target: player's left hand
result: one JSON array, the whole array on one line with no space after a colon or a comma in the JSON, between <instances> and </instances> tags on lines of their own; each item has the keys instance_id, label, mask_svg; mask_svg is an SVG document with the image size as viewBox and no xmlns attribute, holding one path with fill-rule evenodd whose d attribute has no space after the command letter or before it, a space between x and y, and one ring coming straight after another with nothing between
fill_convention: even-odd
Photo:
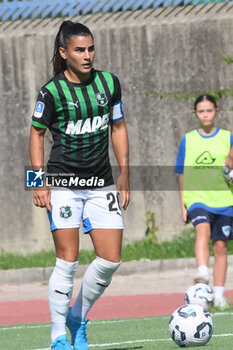
<instances>
[{"instance_id":1,"label":"player's left hand","mask_svg":"<svg viewBox=\"0 0 233 350\"><path fill-rule=\"evenodd\" d=\"M222 167L222 172L223 176L227 182L227 183L232 184L233 182L233 169L231 169L224 163Z\"/></svg>"},{"instance_id":2,"label":"player's left hand","mask_svg":"<svg viewBox=\"0 0 233 350\"><path fill-rule=\"evenodd\" d=\"M127 174L120 174L118 178L117 179L116 184L117 190L117 194L120 194L122 198L121 205L121 206L125 211L130 201L130 197L129 180L129 175Z\"/></svg>"}]
</instances>

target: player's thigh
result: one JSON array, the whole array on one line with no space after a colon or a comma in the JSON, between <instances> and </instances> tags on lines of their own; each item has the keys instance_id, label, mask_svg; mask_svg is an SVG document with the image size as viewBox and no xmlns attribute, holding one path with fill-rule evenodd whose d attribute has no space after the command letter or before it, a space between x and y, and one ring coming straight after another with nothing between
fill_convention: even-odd
<instances>
[{"instance_id":1,"label":"player's thigh","mask_svg":"<svg viewBox=\"0 0 233 350\"><path fill-rule=\"evenodd\" d=\"M216 220L213 227L212 233L213 247L213 251L215 256L227 256L227 249L228 241L232 239L232 224L233 220L231 216L218 215L217 217L216 215Z\"/></svg>"},{"instance_id":2,"label":"player's thigh","mask_svg":"<svg viewBox=\"0 0 233 350\"><path fill-rule=\"evenodd\" d=\"M211 227L210 223L206 222L207 223L201 223L195 226L196 236L196 241L207 242L210 240L211 236Z\"/></svg>"},{"instance_id":3,"label":"player's thigh","mask_svg":"<svg viewBox=\"0 0 233 350\"><path fill-rule=\"evenodd\" d=\"M116 229L122 230L124 225L123 224L122 212L119 204L118 197L116 192L115 187L110 186L100 190L93 190L89 192L84 205L83 216L83 223L84 233L87 233L94 229Z\"/></svg>"},{"instance_id":4,"label":"player's thigh","mask_svg":"<svg viewBox=\"0 0 233 350\"><path fill-rule=\"evenodd\" d=\"M106 260L108 260L114 262L119 262L121 259L121 250L122 242L123 230L119 229L92 229L94 230L90 231L90 235L92 240L96 255Z\"/></svg>"},{"instance_id":5,"label":"player's thigh","mask_svg":"<svg viewBox=\"0 0 233 350\"><path fill-rule=\"evenodd\" d=\"M83 200L78 196L78 192L67 189L61 190L63 189L51 189L51 212L47 212L50 221L51 231L62 229L79 228L82 219L83 205Z\"/></svg>"},{"instance_id":6,"label":"player's thigh","mask_svg":"<svg viewBox=\"0 0 233 350\"><path fill-rule=\"evenodd\" d=\"M196 241L209 241L209 240L211 236L211 230L213 218L213 214L202 208L195 208L189 212L189 216L195 229L196 233Z\"/></svg>"},{"instance_id":7,"label":"player's thigh","mask_svg":"<svg viewBox=\"0 0 233 350\"><path fill-rule=\"evenodd\" d=\"M120 208L115 187L110 187L101 190L91 191L91 192L84 206L83 221L84 231L85 233L89 232L91 236L95 250L97 255L105 259L112 261L119 261L122 241L123 223L121 208Z\"/></svg>"},{"instance_id":8,"label":"player's thigh","mask_svg":"<svg viewBox=\"0 0 233 350\"><path fill-rule=\"evenodd\" d=\"M213 241L227 241L232 239L232 230L233 218L230 216L220 215L216 215L216 218L214 223L213 224L212 235L211 237Z\"/></svg>"},{"instance_id":9,"label":"player's thigh","mask_svg":"<svg viewBox=\"0 0 233 350\"><path fill-rule=\"evenodd\" d=\"M78 228L66 228L62 229L59 229L52 231L53 238L56 251L56 256L61 259L66 261L73 262L77 260L78 259L79 245L79 232Z\"/></svg>"},{"instance_id":10,"label":"player's thigh","mask_svg":"<svg viewBox=\"0 0 233 350\"><path fill-rule=\"evenodd\" d=\"M79 247L79 229L82 217L83 206L83 202L76 192L68 189L63 190L59 189L51 189L51 212L48 212L50 223L51 229L53 236L57 256L62 259L69 261L71 261L75 258L77 258Z\"/></svg>"}]
</instances>

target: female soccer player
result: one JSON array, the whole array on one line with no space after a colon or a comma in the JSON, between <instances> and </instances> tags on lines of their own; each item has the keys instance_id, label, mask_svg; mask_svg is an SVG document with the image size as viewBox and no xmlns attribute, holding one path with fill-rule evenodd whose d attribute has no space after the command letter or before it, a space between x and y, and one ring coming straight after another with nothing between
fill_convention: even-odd
<instances>
[{"instance_id":1,"label":"female soccer player","mask_svg":"<svg viewBox=\"0 0 233 350\"><path fill-rule=\"evenodd\" d=\"M54 77L40 89L33 117L30 138L30 156L33 169L44 168L44 140L46 129L50 130L53 140L50 156L48 161L46 186L42 189L36 188L33 196L35 206L47 208L56 252L56 264L49 282L49 302L52 325L51 340L51 350L71 350L72 348L68 341L66 330L66 324L71 332L72 344L75 350L88 350L86 334L86 317L88 312L110 283L114 272L120 266L123 223L121 211L118 200L118 194L121 194L121 208L126 209L130 200L129 185L128 140L121 99L121 90L118 78L112 73L95 70L93 66L95 51L93 35L85 25L64 20L55 38L53 62ZM79 238L79 228L82 220L84 233L89 233L96 253L96 258L85 272L79 294L73 306L69 308L73 287L73 279L78 266ZM120 173L114 186L108 151L108 141L110 127L113 147L119 167ZM62 186L58 188L50 188L49 183Z\"/></svg>"},{"instance_id":2,"label":"female soccer player","mask_svg":"<svg viewBox=\"0 0 233 350\"><path fill-rule=\"evenodd\" d=\"M213 275L214 281L214 305L223 309L227 306L224 296L224 287L226 278L227 266L227 244L229 239L233 239L232 231L233 199L232 187L226 182L222 174L222 166L227 155L233 143L233 135L228 131L215 127L214 121L218 111L217 105L215 100L212 96L206 95L202 95L197 98L194 104L194 112L200 124L199 128L188 132L182 139L180 143L177 158L175 171L180 174L179 177L181 198L182 216L185 223L189 216L196 231L196 237L195 252L198 268L198 272L194 279L195 282L209 283L209 274L208 270L209 254L209 240L212 239L213 250L215 259Z\"/></svg>"}]
</instances>

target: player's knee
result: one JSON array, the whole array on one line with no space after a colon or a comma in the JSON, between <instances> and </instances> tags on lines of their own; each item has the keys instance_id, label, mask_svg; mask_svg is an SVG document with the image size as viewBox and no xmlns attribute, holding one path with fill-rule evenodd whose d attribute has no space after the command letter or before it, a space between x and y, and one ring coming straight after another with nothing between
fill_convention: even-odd
<instances>
[{"instance_id":1,"label":"player's knee","mask_svg":"<svg viewBox=\"0 0 233 350\"><path fill-rule=\"evenodd\" d=\"M225 241L214 241L213 244L213 248L214 254L224 255L227 254L227 243L229 242Z\"/></svg>"},{"instance_id":2,"label":"player's knee","mask_svg":"<svg viewBox=\"0 0 233 350\"><path fill-rule=\"evenodd\" d=\"M95 264L99 278L103 280L107 284L109 285L111 281L112 277L114 273L119 267L121 263L121 261L119 262L112 262L108 260L103 259L97 256L95 260Z\"/></svg>"},{"instance_id":3,"label":"player's knee","mask_svg":"<svg viewBox=\"0 0 233 350\"><path fill-rule=\"evenodd\" d=\"M114 272L119 268L121 262L116 263L97 257L88 268L84 276L82 286L82 292L83 304L91 306L104 292L106 288L110 285Z\"/></svg>"},{"instance_id":4,"label":"player's knee","mask_svg":"<svg viewBox=\"0 0 233 350\"><path fill-rule=\"evenodd\" d=\"M88 284L92 284L92 280L94 279L97 284L101 285L106 288L110 283L113 275L115 271L120 267L121 262L117 262L117 263L106 260L101 258L97 256L95 260L93 261L84 277L85 282Z\"/></svg>"}]
</instances>

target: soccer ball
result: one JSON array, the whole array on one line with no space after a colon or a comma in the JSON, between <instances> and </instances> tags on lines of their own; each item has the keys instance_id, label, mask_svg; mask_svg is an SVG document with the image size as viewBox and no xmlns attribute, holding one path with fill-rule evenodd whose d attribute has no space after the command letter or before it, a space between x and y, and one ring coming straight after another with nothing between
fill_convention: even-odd
<instances>
[{"instance_id":1,"label":"soccer ball","mask_svg":"<svg viewBox=\"0 0 233 350\"><path fill-rule=\"evenodd\" d=\"M210 339L213 333L213 322L212 317L209 312L199 305L195 304L188 304L182 306L175 310L171 316L169 323L169 329L170 335L174 342L181 347L193 347L205 345Z\"/></svg>"},{"instance_id":2,"label":"soccer ball","mask_svg":"<svg viewBox=\"0 0 233 350\"><path fill-rule=\"evenodd\" d=\"M207 310L213 305L214 296L212 290L207 284L201 283L197 283L197 284L190 286L186 292L184 298L184 300L186 304L196 304L200 305Z\"/></svg>"}]
</instances>

